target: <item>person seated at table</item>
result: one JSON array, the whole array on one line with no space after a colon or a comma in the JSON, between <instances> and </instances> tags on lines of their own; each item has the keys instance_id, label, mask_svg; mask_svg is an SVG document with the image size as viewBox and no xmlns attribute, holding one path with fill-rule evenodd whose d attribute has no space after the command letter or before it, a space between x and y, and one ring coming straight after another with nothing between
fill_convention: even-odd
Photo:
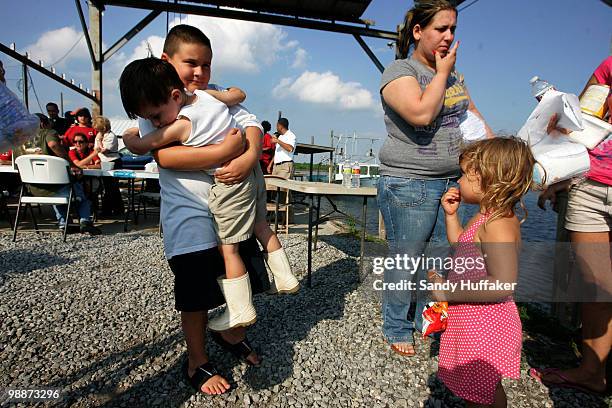
<instances>
[{"instance_id":1,"label":"person seated at table","mask_svg":"<svg viewBox=\"0 0 612 408\"><path fill-rule=\"evenodd\" d=\"M11 195L18 194L18 190L20 185L20 181L18 175L14 173L0 173L0 194L7 195ZM0 153L0 166L12 166L12 150L8 150L7 152Z\"/></svg>"},{"instance_id":2,"label":"person seated at table","mask_svg":"<svg viewBox=\"0 0 612 408\"><path fill-rule=\"evenodd\" d=\"M93 121L93 127L97 132L95 145L100 149L98 155L102 163L103 162L113 163L113 169L120 169L122 166L121 156L118 151L118 137L112 132L110 120L103 116L96 116ZM102 215L120 215L124 213L124 208L118 182L117 180L111 177L103 177L102 180L104 187L104 193L102 201Z\"/></svg>"},{"instance_id":3,"label":"person seated at table","mask_svg":"<svg viewBox=\"0 0 612 408\"><path fill-rule=\"evenodd\" d=\"M8 151L0 153L0 165L12 165L12 150L8 150Z\"/></svg>"},{"instance_id":4,"label":"person seated at table","mask_svg":"<svg viewBox=\"0 0 612 408\"><path fill-rule=\"evenodd\" d=\"M49 119L44 114L36 113L40 121L40 127L33 142L36 149L40 154L63 158L70 163L72 163L67 150L62 144L56 131L52 129ZM92 235L99 235L102 231L93 225L92 218L91 203L86 196L81 182L77 181L73 183L74 194L77 199L75 203L79 217L80 230L82 233L86 232ZM66 186L60 186L59 191L57 186L49 185L42 185L29 188L38 195L53 195L59 193L65 193ZM67 216L67 205L60 205L58 206L53 206L60 230L65 228ZM80 168L73 167L74 174L78 174L81 172Z\"/></svg>"},{"instance_id":5,"label":"person seated at table","mask_svg":"<svg viewBox=\"0 0 612 408\"><path fill-rule=\"evenodd\" d=\"M90 111L86 108L79 108L74 114L77 121L77 125L70 127L65 133L63 141L64 145L68 148L74 147L74 136L77 132L86 135L87 140L91 148L94 145L97 132L92 126L92 117Z\"/></svg>"},{"instance_id":6,"label":"person seated at table","mask_svg":"<svg viewBox=\"0 0 612 408\"><path fill-rule=\"evenodd\" d=\"M69 151L69 156L73 165L81 169L101 169L101 162L98 155L99 151L99 147L90 148L86 136L81 133L75 133L73 140L76 148ZM97 202L97 198L100 188L100 182L98 178L94 178L83 184L83 185L86 196L93 202Z\"/></svg>"},{"instance_id":7,"label":"person seated at table","mask_svg":"<svg viewBox=\"0 0 612 408\"><path fill-rule=\"evenodd\" d=\"M59 116L59 108L57 104L53 102L49 102L46 104L46 108L51 124L51 128L55 130L60 135L64 135L70 126L70 125L66 119Z\"/></svg>"},{"instance_id":8,"label":"person seated at table","mask_svg":"<svg viewBox=\"0 0 612 408\"><path fill-rule=\"evenodd\" d=\"M114 168L119 168L120 155L118 151L118 137L112 132L110 120L103 116L96 116L93 121L93 127L97 133L95 141L95 146L99 148L98 156L102 162L115 162Z\"/></svg>"},{"instance_id":9,"label":"person seated at table","mask_svg":"<svg viewBox=\"0 0 612 408\"><path fill-rule=\"evenodd\" d=\"M100 149L97 145L93 149L89 147L89 143L85 134L79 132L74 134L73 138L73 142L76 148L69 151L70 161L77 167L83 169L99 169L101 168L99 155Z\"/></svg>"}]
</instances>

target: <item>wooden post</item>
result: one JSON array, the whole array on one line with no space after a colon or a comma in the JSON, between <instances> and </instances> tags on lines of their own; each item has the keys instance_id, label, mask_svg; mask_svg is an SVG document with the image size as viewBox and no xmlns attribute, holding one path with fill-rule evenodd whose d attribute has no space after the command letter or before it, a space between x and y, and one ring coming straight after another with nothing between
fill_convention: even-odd
<instances>
[{"instance_id":1,"label":"wooden post","mask_svg":"<svg viewBox=\"0 0 612 408\"><path fill-rule=\"evenodd\" d=\"M102 16L101 12L92 1L88 1L89 13L89 31L91 38L93 51L95 60L92 73L92 91L100 103L94 103L92 107L92 113L94 117L103 114L102 75L102 68L103 64L102 57Z\"/></svg>"}]
</instances>

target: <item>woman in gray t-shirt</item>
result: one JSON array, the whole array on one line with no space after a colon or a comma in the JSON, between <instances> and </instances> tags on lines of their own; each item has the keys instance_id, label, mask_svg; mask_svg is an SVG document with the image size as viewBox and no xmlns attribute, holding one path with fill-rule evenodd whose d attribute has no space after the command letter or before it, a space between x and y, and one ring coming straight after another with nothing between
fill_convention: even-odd
<instances>
[{"instance_id":1,"label":"woman in gray t-shirt","mask_svg":"<svg viewBox=\"0 0 612 408\"><path fill-rule=\"evenodd\" d=\"M459 127L461 115L468 110L482 118L471 100L461 75L454 70L458 43L453 44L458 12L448 0L435 0L417 3L407 14L398 44L398 55L402 58L391 63L383 73L380 90L388 136L379 154L381 165L377 200L384 219L391 256L398 254L419 258L432 235L436 223L441 196L460 174L458 159L462 138ZM421 329L423 302L418 302L416 310L411 310L411 291L386 291L383 298L383 332L393 351L406 356L414 355L413 323L409 316L414 314L417 330ZM421 271L393 269L385 271L385 282L400 282L407 280L424 279ZM494 136L487 125L488 137ZM407 58L408 50L413 47L413 52Z\"/></svg>"}]
</instances>

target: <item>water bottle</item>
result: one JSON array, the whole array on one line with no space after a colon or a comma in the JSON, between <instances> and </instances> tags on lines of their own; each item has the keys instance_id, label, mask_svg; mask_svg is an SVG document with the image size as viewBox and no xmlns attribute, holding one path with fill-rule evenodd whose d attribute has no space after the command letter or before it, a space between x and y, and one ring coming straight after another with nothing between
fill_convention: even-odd
<instances>
[{"instance_id":1,"label":"water bottle","mask_svg":"<svg viewBox=\"0 0 612 408\"><path fill-rule=\"evenodd\" d=\"M532 88L532 94L536 99L539 102L547 91L555 88L551 84L544 80L539 78L538 76L535 76L529 80Z\"/></svg>"},{"instance_id":2,"label":"water bottle","mask_svg":"<svg viewBox=\"0 0 612 408\"><path fill-rule=\"evenodd\" d=\"M360 167L359 162L355 162L352 167L351 176L351 188L359 188L360 186Z\"/></svg>"},{"instance_id":3,"label":"water bottle","mask_svg":"<svg viewBox=\"0 0 612 408\"><path fill-rule=\"evenodd\" d=\"M345 160L342 165L342 177L343 175L342 182L342 186L346 188L350 188L351 186L351 165L349 161Z\"/></svg>"}]
</instances>

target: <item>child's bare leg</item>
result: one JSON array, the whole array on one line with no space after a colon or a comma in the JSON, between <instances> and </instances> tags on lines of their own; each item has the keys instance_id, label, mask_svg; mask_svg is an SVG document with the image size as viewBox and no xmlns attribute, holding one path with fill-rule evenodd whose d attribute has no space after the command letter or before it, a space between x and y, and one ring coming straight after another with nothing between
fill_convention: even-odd
<instances>
[{"instance_id":1,"label":"child's bare leg","mask_svg":"<svg viewBox=\"0 0 612 408\"><path fill-rule=\"evenodd\" d=\"M280 242L276 234L272 231L267 222L268 221L263 220L256 223L254 229L254 233L257 239L261 244L267 253L276 251L282 247Z\"/></svg>"},{"instance_id":2,"label":"child's bare leg","mask_svg":"<svg viewBox=\"0 0 612 408\"><path fill-rule=\"evenodd\" d=\"M243 276L246 272L245 266L239 254L238 247L239 249L239 244L222 244L218 247L224 260L225 269L227 279L232 279L237 278Z\"/></svg>"},{"instance_id":3,"label":"child's bare leg","mask_svg":"<svg viewBox=\"0 0 612 408\"><path fill-rule=\"evenodd\" d=\"M237 327L235 328L220 332L223 339L227 342L231 344L236 344L238 343L246 338L246 327ZM261 359L255 351L253 351L246 357L252 364L257 365L261 363Z\"/></svg>"},{"instance_id":4,"label":"child's bare leg","mask_svg":"<svg viewBox=\"0 0 612 408\"><path fill-rule=\"evenodd\" d=\"M506 408L507 406L507 398L502 384L500 380L497 386L495 396L495 401L493 405L492 404L493 408Z\"/></svg>"},{"instance_id":5,"label":"child's bare leg","mask_svg":"<svg viewBox=\"0 0 612 408\"><path fill-rule=\"evenodd\" d=\"M208 362L208 357L205 350L205 335L207 316L207 312L181 312L181 323L186 342L188 357L188 374L191 378L198 367ZM231 387L227 380L219 375L215 375L202 385L201 391L207 394L223 394Z\"/></svg>"},{"instance_id":6,"label":"child's bare leg","mask_svg":"<svg viewBox=\"0 0 612 408\"><path fill-rule=\"evenodd\" d=\"M505 392L502 385L501 380L497 385L495 392L495 400L493 404L480 404L472 402L466 400L465 402L467 408L507 408L507 400Z\"/></svg>"},{"instance_id":7,"label":"child's bare leg","mask_svg":"<svg viewBox=\"0 0 612 408\"><path fill-rule=\"evenodd\" d=\"M480 404L472 402L465 400L465 404L466 408L491 408L492 406L493 405L484 404Z\"/></svg>"}]
</instances>

